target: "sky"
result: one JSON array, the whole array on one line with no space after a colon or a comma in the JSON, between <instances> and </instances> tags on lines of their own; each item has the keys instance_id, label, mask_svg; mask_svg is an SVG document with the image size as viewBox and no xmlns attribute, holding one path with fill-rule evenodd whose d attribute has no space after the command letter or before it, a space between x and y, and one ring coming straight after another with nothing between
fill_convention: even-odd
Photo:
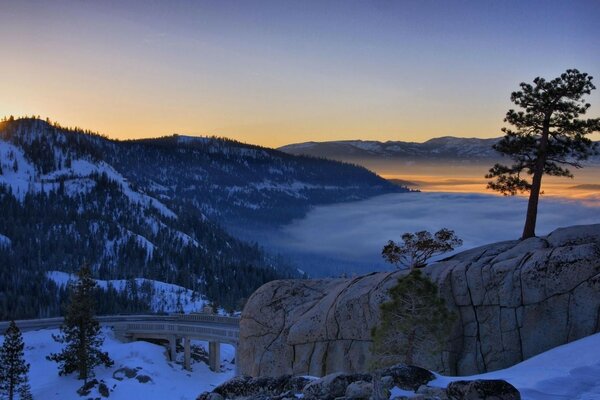
<instances>
[{"instance_id":1,"label":"sky","mask_svg":"<svg viewBox=\"0 0 600 400\"><path fill-rule=\"evenodd\" d=\"M508 97L521 81L530 81L537 76L552 78L571 67L596 75L595 84L600 87L600 2L596 0L496 1L159 1L18 1L0 0L0 115L40 115L70 126L77 126L120 139L161 136L166 134L217 135L273 147L295 142L349 139L422 141L438 136L491 137L501 136L502 118L511 104ZM598 90L588 99L592 104L590 117L600 116L600 94Z\"/></svg>"}]
</instances>

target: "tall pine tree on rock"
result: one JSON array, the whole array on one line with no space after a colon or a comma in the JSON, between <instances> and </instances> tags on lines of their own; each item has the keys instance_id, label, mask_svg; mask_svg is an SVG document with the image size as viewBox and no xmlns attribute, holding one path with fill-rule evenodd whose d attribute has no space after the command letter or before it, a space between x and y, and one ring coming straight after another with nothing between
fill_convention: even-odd
<instances>
[{"instance_id":1,"label":"tall pine tree on rock","mask_svg":"<svg viewBox=\"0 0 600 400\"><path fill-rule=\"evenodd\" d=\"M16 393L21 393L24 388L28 387L28 379L27 375L29 370L29 366L24 359L24 342L20 331L14 321L12 321L6 331L3 344L0 350L0 396L7 396L8 400L13 400Z\"/></svg>"},{"instance_id":2,"label":"tall pine tree on rock","mask_svg":"<svg viewBox=\"0 0 600 400\"><path fill-rule=\"evenodd\" d=\"M78 372L78 379L82 379L87 383L88 379L94 376L94 368L99 365L110 366L114 363L107 353L100 350L103 342L98 321L94 317L94 299L93 295L96 283L91 277L91 272L87 266L83 266L78 273L78 280L71 288L70 301L64 323L61 329L62 335L53 336L55 340L66 345L62 352L51 354L48 359L59 363L59 375L70 374L74 372Z\"/></svg>"},{"instance_id":3,"label":"tall pine tree on rock","mask_svg":"<svg viewBox=\"0 0 600 400\"><path fill-rule=\"evenodd\" d=\"M505 135L493 148L499 152L512 158L513 162L510 166L499 164L490 169L486 178L495 180L488 182L488 188L495 190L507 195L530 192L525 224L522 239L535 236L538 203L541 190L542 177L544 174L563 177L573 177L572 173L565 165L575 168L582 168L581 161L596 153L594 144L586 135L600 130L600 119L578 119L586 113L590 105L583 100L584 95L588 95L596 88L592 83L592 77L575 69L569 69L559 77L549 81L539 77L535 78L532 85L527 83L520 83L521 90L511 94L511 100L524 111L509 110L504 120L515 128L502 128ZM525 175L532 176L530 182Z\"/></svg>"}]
</instances>

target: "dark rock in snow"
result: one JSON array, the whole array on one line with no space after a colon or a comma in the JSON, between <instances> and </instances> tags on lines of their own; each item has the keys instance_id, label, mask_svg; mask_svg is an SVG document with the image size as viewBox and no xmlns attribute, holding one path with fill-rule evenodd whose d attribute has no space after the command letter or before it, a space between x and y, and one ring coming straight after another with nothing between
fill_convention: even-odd
<instances>
[{"instance_id":1,"label":"dark rock in snow","mask_svg":"<svg viewBox=\"0 0 600 400\"><path fill-rule=\"evenodd\" d=\"M293 400L299 398L303 398L307 400L369 400L373 394L372 375L363 374L333 373L319 379L311 379L306 377L285 375L277 377L269 377L253 378L246 376L236 377L220 385L211 392L206 392L200 395L196 400ZM511 385L505 381L497 380L458 381L449 385L448 389L426 386L426 383L435 378L434 374L427 370L417 367L402 365L397 365L381 372L381 388L385 396L389 395L389 390L395 387L416 392L414 399L430 400L520 400L519 392Z\"/></svg>"},{"instance_id":2,"label":"dark rock in snow","mask_svg":"<svg viewBox=\"0 0 600 400\"><path fill-rule=\"evenodd\" d=\"M242 376L236 377L218 386L210 393L204 393L197 398L201 400L215 400L213 395L218 395L224 398L229 399L243 397L250 397L254 399L265 398L278 398L288 394L293 397L293 393L299 393L310 380L304 377L292 377L290 374L277 377L265 377L253 378L246 376Z\"/></svg>"},{"instance_id":3,"label":"dark rock in snow","mask_svg":"<svg viewBox=\"0 0 600 400\"><path fill-rule=\"evenodd\" d=\"M411 366L399 364L382 371L382 376L388 376L392 377L395 385L402 389L415 391L421 386L426 384L431 380L435 379L435 375L433 373L426 369L415 366Z\"/></svg>"},{"instance_id":4,"label":"dark rock in snow","mask_svg":"<svg viewBox=\"0 0 600 400\"><path fill-rule=\"evenodd\" d=\"M150 376L146 375L140 375L136 376L136 378L137 381L144 384L145 383L152 382L152 378Z\"/></svg>"},{"instance_id":5,"label":"dark rock in snow","mask_svg":"<svg viewBox=\"0 0 600 400\"><path fill-rule=\"evenodd\" d=\"M509 383L503 380L477 380L473 381L457 381L449 384L447 390L448 395L450 400L520 400L521 398L520 394L516 388Z\"/></svg>"},{"instance_id":6,"label":"dark rock in snow","mask_svg":"<svg viewBox=\"0 0 600 400\"><path fill-rule=\"evenodd\" d=\"M136 377L137 373L136 369L128 368L130 367L122 367L113 372L113 378L120 381L124 380L126 378L130 379Z\"/></svg>"},{"instance_id":7,"label":"dark rock in snow","mask_svg":"<svg viewBox=\"0 0 600 400\"><path fill-rule=\"evenodd\" d=\"M110 394L109 388L107 386L104 382L101 382L98 387L98 391L102 397L108 398Z\"/></svg>"},{"instance_id":8,"label":"dark rock in snow","mask_svg":"<svg viewBox=\"0 0 600 400\"><path fill-rule=\"evenodd\" d=\"M89 395L92 389L98 384L98 379L94 379L89 381L80 387L77 391L77 393L81 396L85 396Z\"/></svg>"}]
</instances>

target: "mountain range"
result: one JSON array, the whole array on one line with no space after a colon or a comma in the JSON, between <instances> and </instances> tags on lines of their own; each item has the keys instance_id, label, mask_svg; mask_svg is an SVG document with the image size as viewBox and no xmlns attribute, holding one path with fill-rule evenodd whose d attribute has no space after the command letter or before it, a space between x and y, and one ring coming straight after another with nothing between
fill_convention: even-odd
<instances>
[{"instance_id":1,"label":"mountain range","mask_svg":"<svg viewBox=\"0 0 600 400\"><path fill-rule=\"evenodd\" d=\"M228 310L239 309L247 297L259 286L272 279L301 276L297 271L280 257L269 254L256 243L238 238L268 226L275 227L301 217L315 205L363 199L380 194L408 191L359 166L311 157L290 155L279 151L220 138L200 138L175 135L153 139L117 141L80 129L70 129L34 118L10 119L0 123L0 313L0 319L58 315L64 292L47 275L48 271L74 272L83 264L91 265L96 278L107 280L145 278L177 285L195 291ZM104 306L107 313L121 311Z\"/></svg>"},{"instance_id":2,"label":"mountain range","mask_svg":"<svg viewBox=\"0 0 600 400\"><path fill-rule=\"evenodd\" d=\"M501 155L491 147L501 138L482 139L478 138L463 138L446 136L428 140L422 143L399 141L373 141L351 140L320 142L306 142L287 145L279 148L279 150L296 155L306 155L353 162L364 159L440 162L444 163L487 162L501 159ZM590 158L589 163L600 163L600 155Z\"/></svg>"}]
</instances>

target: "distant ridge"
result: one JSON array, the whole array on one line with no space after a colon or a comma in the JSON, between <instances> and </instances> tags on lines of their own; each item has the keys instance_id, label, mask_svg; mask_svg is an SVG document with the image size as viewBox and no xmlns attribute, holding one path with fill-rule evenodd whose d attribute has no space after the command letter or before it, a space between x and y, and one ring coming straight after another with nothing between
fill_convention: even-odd
<instances>
[{"instance_id":1,"label":"distant ridge","mask_svg":"<svg viewBox=\"0 0 600 400\"><path fill-rule=\"evenodd\" d=\"M498 160L503 157L491 147L501 138L482 139L478 138L464 138L445 136L428 140L422 143L401 141L374 141L350 140L319 142L307 142L291 144L280 147L279 150L296 155L307 155L351 162L362 159L389 159L447 161L481 161ZM600 155L590 158L589 163L600 163Z\"/></svg>"}]
</instances>

